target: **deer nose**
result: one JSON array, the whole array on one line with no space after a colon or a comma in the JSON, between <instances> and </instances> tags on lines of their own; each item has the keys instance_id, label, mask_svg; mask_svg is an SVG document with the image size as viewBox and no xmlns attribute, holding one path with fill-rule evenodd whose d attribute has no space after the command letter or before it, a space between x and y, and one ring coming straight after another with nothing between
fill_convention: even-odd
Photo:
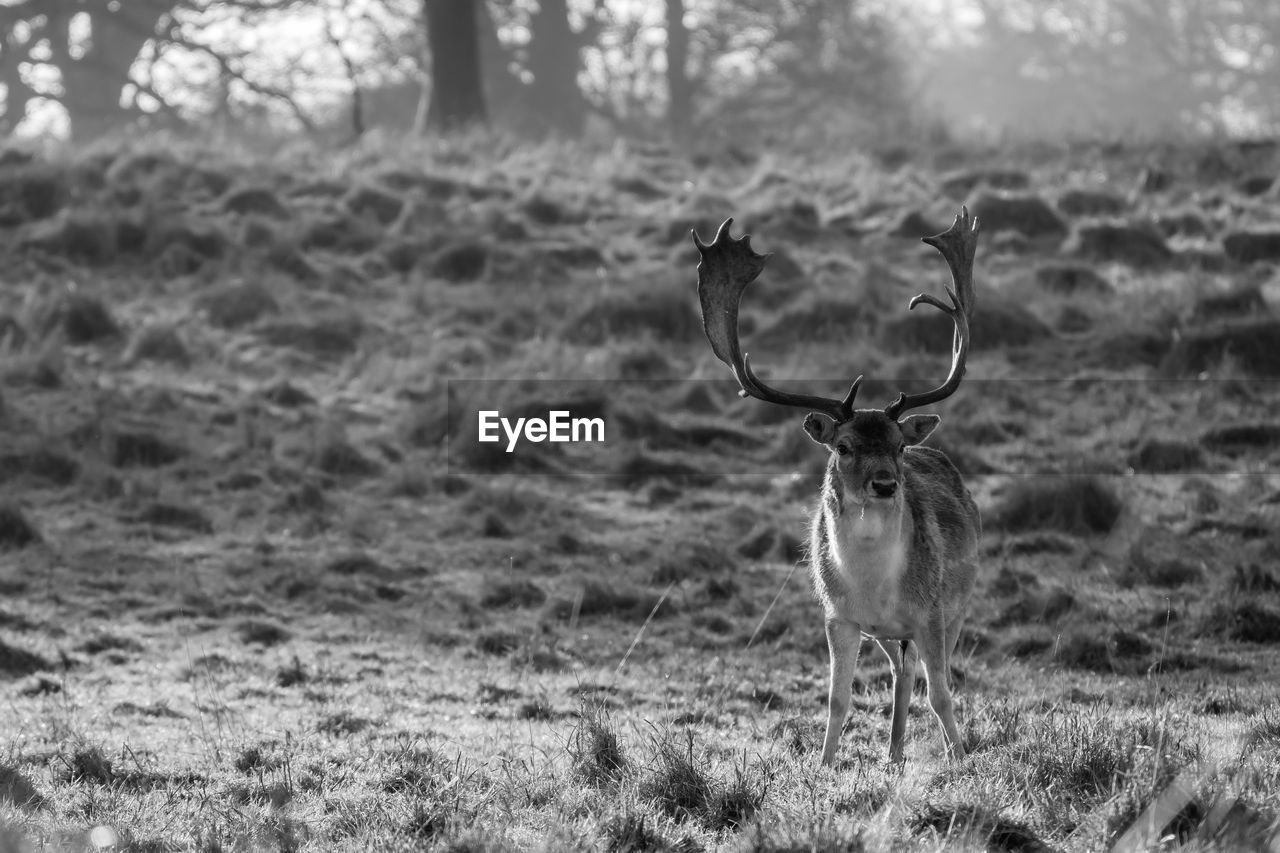
<instances>
[{"instance_id":1,"label":"deer nose","mask_svg":"<svg viewBox=\"0 0 1280 853\"><path fill-rule=\"evenodd\" d=\"M893 497L896 492L898 485L897 480L891 472L885 469L881 469L872 475L870 483L871 489L875 496L883 498L888 498Z\"/></svg>"}]
</instances>

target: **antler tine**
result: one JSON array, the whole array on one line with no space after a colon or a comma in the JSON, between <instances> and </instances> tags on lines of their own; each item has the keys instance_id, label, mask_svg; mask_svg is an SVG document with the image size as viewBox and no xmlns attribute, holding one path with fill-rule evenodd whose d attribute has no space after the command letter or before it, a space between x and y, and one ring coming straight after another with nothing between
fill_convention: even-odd
<instances>
[{"instance_id":1,"label":"antler tine","mask_svg":"<svg viewBox=\"0 0 1280 853\"><path fill-rule=\"evenodd\" d=\"M949 306L930 294L919 294L910 301L909 310L923 302L949 314L955 325L953 336L951 369L944 384L930 391L913 395L903 393L885 409L886 414L896 420L906 411L940 401L952 395L958 387L965 373L970 341L969 321L976 303L972 278L972 272L979 234L979 219L971 218L966 206L947 231L935 236L923 238L924 242L934 247L942 254L950 269L954 288L945 288L951 303Z\"/></svg>"},{"instance_id":2,"label":"antler tine","mask_svg":"<svg viewBox=\"0 0 1280 853\"><path fill-rule=\"evenodd\" d=\"M762 271L770 255L761 255L751 250L749 234L736 239L729 236L733 218L728 218L719 228L712 242L705 244L694 229L691 236L701 258L698 268L698 290L705 332L715 355L731 369L740 386L740 394L776 404L808 409L828 414L839 422L849 419L861 379L856 380L844 400L784 392L771 388L758 378L741 348L738 333L738 314L742 292Z\"/></svg>"}]
</instances>

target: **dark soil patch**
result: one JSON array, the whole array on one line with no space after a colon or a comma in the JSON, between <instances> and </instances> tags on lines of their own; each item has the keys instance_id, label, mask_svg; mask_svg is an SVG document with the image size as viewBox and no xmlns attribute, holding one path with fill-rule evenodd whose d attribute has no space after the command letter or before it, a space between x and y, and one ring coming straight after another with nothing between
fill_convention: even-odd
<instances>
[{"instance_id":1,"label":"dark soil patch","mask_svg":"<svg viewBox=\"0 0 1280 853\"><path fill-rule=\"evenodd\" d=\"M27 518L19 507L7 503L0 503L0 549L19 549L40 542L42 538L39 532Z\"/></svg>"},{"instance_id":2,"label":"dark soil patch","mask_svg":"<svg viewBox=\"0 0 1280 853\"><path fill-rule=\"evenodd\" d=\"M1238 456L1251 452L1270 450L1280 445L1280 424L1265 422L1267 423L1237 424L1219 427L1206 431L1201 438L1201 445L1209 450L1229 456Z\"/></svg>"},{"instance_id":3,"label":"dark soil patch","mask_svg":"<svg viewBox=\"0 0 1280 853\"><path fill-rule=\"evenodd\" d=\"M1166 236L1180 236L1197 238L1210 236L1213 229L1207 220L1198 212L1189 210L1173 211L1157 214L1153 220L1157 229Z\"/></svg>"},{"instance_id":4,"label":"dark soil patch","mask_svg":"<svg viewBox=\"0 0 1280 853\"><path fill-rule=\"evenodd\" d=\"M1108 326L1087 337L1076 351L1073 359L1074 363L1108 369L1121 369L1132 366L1144 366L1153 367L1166 363L1173 341L1171 329L1165 325L1153 323L1149 325L1135 325L1124 327Z\"/></svg>"},{"instance_id":5,"label":"dark soil patch","mask_svg":"<svg viewBox=\"0 0 1280 853\"><path fill-rule=\"evenodd\" d=\"M1250 197L1265 195L1275 185L1276 179L1273 175L1254 175L1243 179L1236 184L1237 191L1242 195Z\"/></svg>"},{"instance_id":6,"label":"dark soil patch","mask_svg":"<svg viewBox=\"0 0 1280 853\"><path fill-rule=\"evenodd\" d=\"M1014 483L1013 487L989 515L990 528L1012 532L1049 529L1079 535L1104 534L1111 530L1121 515L1123 505L1117 493L1100 478L1084 475L1025 477Z\"/></svg>"},{"instance_id":7,"label":"dark soil patch","mask_svg":"<svg viewBox=\"0 0 1280 853\"><path fill-rule=\"evenodd\" d=\"M298 243L299 247L305 250L319 250L343 254L360 254L370 251L380 244L382 236L375 225L364 220L338 215L329 215L309 221L303 226Z\"/></svg>"},{"instance_id":8,"label":"dark soil patch","mask_svg":"<svg viewBox=\"0 0 1280 853\"><path fill-rule=\"evenodd\" d=\"M666 291L648 292L637 294L610 294L593 301L567 323L561 334L567 342L584 345L597 345L615 340L649 335L656 339L684 342L696 340L703 334L701 321L693 307L697 299L691 300L688 294Z\"/></svg>"},{"instance_id":9,"label":"dark soil patch","mask_svg":"<svg viewBox=\"0 0 1280 853\"><path fill-rule=\"evenodd\" d=\"M316 401L314 397L286 380L280 380L264 389L262 393L263 398L275 405L289 409L315 405Z\"/></svg>"},{"instance_id":10,"label":"dark soil patch","mask_svg":"<svg viewBox=\"0 0 1280 853\"><path fill-rule=\"evenodd\" d=\"M1106 637L1096 628L1077 628L1063 634L1059 639L1056 650L1055 659L1065 666L1096 672L1113 672L1116 668L1111 645Z\"/></svg>"},{"instance_id":11,"label":"dark soil patch","mask_svg":"<svg viewBox=\"0 0 1280 853\"><path fill-rule=\"evenodd\" d=\"M1065 191L1058 199L1057 207L1063 214L1073 217L1086 217L1109 216L1121 214L1129 207L1126 200L1121 196L1106 191L1096 190L1073 189Z\"/></svg>"},{"instance_id":12,"label":"dark soil patch","mask_svg":"<svg viewBox=\"0 0 1280 853\"><path fill-rule=\"evenodd\" d=\"M46 334L57 330L63 333L67 342L73 345L84 345L120 337L121 330L104 303L96 297L80 293L72 293L65 296L57 303L42 325Z\"/></svg>"},{"instance_id":13,"label":"dark soil patch","mask_svg":"<svg viewBox=\"0 0 1280 853\"><path fill-rule=\"evenodd\" d=\"M998 618L991 623L993 627L1005 627L1010 625L1032 623L1040 624L1055 622L1075 608L1077 599L1070 591L1062 588L1055 588L1048 590L1035 590L1025 593L1018 599L1005 608Z\"/></svg>"},{"instance_id":14,"label":"dark soil patch","mask_svg":"<svg viewBox=\"0 0 1280 853\"><path fill-rule=\"evenodd\" d=\"M922 212L918 210L911 210L902 215L888 230L889 235L915 239L936 235L946 229L929 218Z\"/></svg>"},{"instance_id":15,"label":"dark soil patch","mask_svg":"<svg viewBox=\"0 0 1280 853\"><path fill-rule=\"evenodd\" d=\"M366 553L357 552L336 557L325 566L324 572L346 577L352 577L359 576L380 579L386 579L394 575L394 571Z\"/></svg>"},{"instance_id":16,"label":"dark soil patch","mask_svg":"<svg viewBox=\"0 0 1280 853\"><path fill-rule=\"evenodd\" d=\"M59 212L66 204L70 195L66 173L61 169L49 164L26 164L19 166L0 166L0 227L12 227L26 222L45 219Z\"/></svg>"},{"instance_id":17,"label":"dark soil patch","mask_svg":"<svg viewBox=\"0 0 1280 853\"><path fill-rule=\"evenodd\" d=\"M221 199L220 206L224 211L241 215L253 214L274 219L284 219L289 217L290 211L273 191L267 188L249 186L231 190Z\"/></svg>"},{"instance_id":18,"label":"dark soil patch","mask_svg":"<svg viewBox=\"0 0 1280 853\"><path fill-rule=\"evenodd\" d=\"M26 676L42 670L48 670L52 668L52 664L39 655L30 651L10 644L0 638L0 675L9 678L17 678Z\"/></svg>"},{"instance_id":19,"label":"dark soil patch","mask_svg":"<svg viewBox=\"0 0 1280 853\"><path fill-rule=\"evenodd\" d=\"M1223 238L1223 250L1226 257L1237 263L1245 264L1280 261L1280 231L1237 231L1226 234Z\"/></svg>"},{"instance_id":20,"label":"dark soil patch","mask_svg":"<svg viewBox=\"0 0 1280 853\"><path fill-rule=\"evenodd\" d=\"M1204 463L1204 455L1200 448L1194 444L1171 438L1150 438L1144 440L1129 456L1128 463L1136 472L1161 474L1192 470L1202 467Z\"/></svg>"},{"instance_id":21,"label":"dark soil patch","mask_svg":"<svg viewBox=\"0 0 1280 853\"><path fill-rule=\"evenodd\" d=\"M977 351L1044 343L1055 337L1052 329L1020 302L996 297L989 297L979 301L970 324L972 350ZM922 305L915 310L888 323L882 332L882 338L897 351L951 354L954 325L949 316L931 307Z\"/></svg>"},{"instance_id":22,"label":"dark soil patch","mask_svg":"<svg viewBox=\"0 0 1280 853\"><path fill-rule=\"evenodd\" d=\"M186 455L185 449L151 433L133 433L125 432L111 435L109 459L115 467L126 468L134 467L155 468L171 464Z\"/></svg>"},{"instance_id":23,"label":"dark soil patch","mask_svg":"<svg viewBox=\"0 0 1280 853\"><path fill-rule=\"evenodd\" d=\"M1253 317L1270 314L1270 309L1258 285L1250 284L1225 291L1206 295L1196 300L1191 311L1192 323L1204 323L1216 320L1245 317Z\"/></svg>"},{"instance_id":24,"label":"dark soil patch","mask_svg":"<svg viewBox=\"0 0 1280 853\"><path fill-rule=\"evenodd\" d=\"M1074 254L1102 262L1118 262L1140 269L1158 268L1168 264L1174 256L1161 235L1155 231L1139 226L1117 223L1096 223L1079 226L1076 231L1074 245Z\"/></svg>"},{"instance_id":25,"label":"dark soil patch","mask_svg":"<svg viewBox=\"0 0 1280 853\"><path fill-rule=\"evenodd\" d=\"M159 502L154 502L135 514L130 516L126 520L140 524L183 530L201 534L209 534L213 532L213 524L203 512L195 507Z\"/></svg>"},{"instance_id":26,"label":"dark soil patch","mask_svg":"<svg viewBox=\"0 0 1280 853\"><path fill-rule=\"evenodd\" d=\"M1280 610L1252 597L1217 603L1201 621L1201 635L1220 635L1232 641L1266 644L1280 643Z\"/></svg>"},{"instance_id":27,"label":"dark soil patch","mask_svg":"<svg viewBox=\"0 0 1280 853\"><path fill-rule=\"evenodd\" d=\"M427 266L432 275L452 283L466 283L479 280L484 276L489 266L491 251L485 244L474 242L465 242L443 248L432 257Z\"/></svg>"},{"instance_id":28,"label":"dark soil patch","mask_svg":"<svg viewBox=\"0 0 1280 853\"><path fill-rule=\"evenodd\" d=\"M62 211L53 218L41 221L29 227L20 244L25 248L36 250L87 267L95 267L107 264L116 258L120 239L121 221L115 216L92 210L78 209Z\"/></svg>"},{"instance_id":29,"label":"dark soil patch","mask_svg":"<svg viewBox=\"0 0 1280 853\"><path fill-rule=\"evenodd\" d=\"M798 341L824 342L847 341L856 330L866 328L870 319L866 304L846 299L822 299L791 307L780 312L775 321L751 336L751 346L762 349L793 345Z\"/></svg>"},{"instance_id":30,"label":"dark soil patch","mask_svg":"<svg viewBox=\"0 0 1280 853\"><path fill-rule=\"evenodd\" d=\"M1280 319L1272 317L1231 321L1213 326L1187 330L1172 345L1161 364L1162 373L1171 376L1186 376L1221 368L1227 360L1250 375L1262 377L1280 377Z\"/></svg>"},{"instance_id":31,"label":"dark soil patch","mask_svg":"<svg viewBox=\"0 0 1280 853\"><path fill-rule=\"evenodd\" d=\"M381 225L389 225L402 213L406 201L398 195L374 186L363 185L353 188L344 200L347 207L358 217L372 217Z\"/></svg>"},{"instance_id":32,"label":"dark soil patch","mask_svg":"<svg viewBox=\"0 0 1280 853\"><path fill-rule=\"evenodd\" d=\"M247 282L220 287L198 297L195 304L200 309L204 311L213 326L224 329L236 329L257 321L264 315L278 313L280 308L276 299L264 285L256 282Z\"/></svg>"},{"instance_id":33,"label":"dark soil patch","mask_svg":"<svg viewBox=\"0 0 1280 853\"><path fill-rule=\"evenodd\" d=\"M273 646L288 641L292 635L287 629L273 622L254 619L248 619L240 622L235 629L236 636L245 644L255 644L265 646Z\"/></svg>"},{"instance_id":34,"label":"dark soil patch","mask_svg":"<svg viewBox=\"0 0 1280 853\"><path fill-rule=\"evenodd\" d=\"M257 336L273 346L295 349L321 358L340 358L350 355L356 351L363 332L363 324L358 317L330 317L308 322L281 321L260 326L256 331Z\"/></svg>"},{"instance_id":35,"label":"dark soil patch","mask_svg":"<svg viewBox=\"0 0 1280 853\"><path fill-rule=\"evenodd\" d=\"M1039 267L1035 272L1035 280L1039 286L1050 292L1070 296L1083 294L1088 295L1109 295L1115 291L1108 280L1090 267L1076 265L1056 264Z\"/></svg>"},{"instance_id":36,"label":"dark soil patch","mask_svg":"<svg viewBox=\"0 0 1280 853\"><path fill-rule=\"evenodd\" d=\"M575 615L580 618L614 615L631 620L643 620L650 614L662 599L660 593L639 590L615 583L607 584L593 580L586 580L572 598L552 600L548 607L555 618L562 620L572 619ZM664 601L655 614L656 618L674 614L677 609L675 602L669 598Z\"/></svg>"},{"instance_id":37,"label":"dark soil patch","mask_svg":"<svg viewBox=\"0 0 1280 853\"><path fill-rule=\"evenodd\" d=\"M974 215L981 220L983 228L990 233L1007 231L1019 234L1031 240L1044 239L1060 239L1066 235L1068 229L1066 224L1045 200L1035 195L1008 195L983 193L971 205Z\"/></svg>"},{"instance_id":38,"label":"dark soil patch","mask_svg":"<svg viewBox=\"0 0 1280 853\"><path fill-rule=\"evenodd\" d=\"M173 327L165 325L150 325L144 327L137 332L131 341L125 355L126 362L150 361L185 366L189 365L191 360L190 355L181 337Z\"/></svg>"},{"instance_id":39,"label":"dark soil patch","mask_svg":"<svg viewBox=\"0 0 1280 853\"><path fill-rule=\"evenodd\" d=\"M66 486L75 481L79 473L79 463L74 459L43 447L38 447L19 452L0 455L0 483L18 477L28 477L45 481L56 486Z\"/></svg>"},{"instance_id":40,"label":"dark soil patch","mask_svg":"<svg viewBox=\"0 0 1280 853\"><path fill-rule=\"evenodd\" d=\"M709 487L719 481L719 475L707 470L705 466L697 466L691 465L676 457L636 451L623 459L618 465L613 475L621 487L636 488L656 480L669 480L682 486L695 487Z\"/></svg>"},{"instance_id":41,"label":"dark soil patch","mask_svg":"<svg viewBox=\"0 0 1280 853\"><path fill-rule=\"evenodd\" d=\"M315 454L314 465L320 470L328 474L343 477L367 477L379 475L382 471L382 466L362 454L352 445L342 440L332 440L321 446Z\"/></svg>"},{"instance_id":42,"label":"dark soil patch","mask_svg":"<svg viewBox=\"0 0 1280 853\"><path fill-rule=\"evenodd\" d=\"M1126 564L1119 578L1121 584L1127 586L1142 584L1163 588L1175 588L1199 582L1205 574L1198 561L1187 554L1185 544L1167 533L1163 535L1145 536L1130 548Z\"/></svg>"},{"instance_id":43,"label":"dark soil patch","mask_svg":"<svg viewBox=\"0 0 1280 853\"><path fill-rule=\"evenodd\" d=\"M960 171L947 174L940 178L940 186L944 193L954 199L964 199L977 187L981 185L997 190L1023 190L1030 186L1030 176L1021 170L992 168Z\"/></svg>"},{"instance_id":44,"label":"dark soil patch","mask_svg":"<svg viewBox=\"0 0 1280 853\"><path fill-rule=\"evenodd\" d=\"M488 585L480 601L481 607L492 608L524 608L541 606L547 600L547 593L539 586L528 579L498 581Z\"/></svg>"},{"instance_id":45,"label":"dark soil patch","mask_svg":"<svg viewBox=\"0 0 1280 853\"><path fill-rule=\"evenodd\" d=\"M911 830L917 834L933 831L945 838L971 838L990 851L1008 851L1012 853L1050 853L1054 849L1039 839L1031 829L1024 824L1003 817L984 806L926 804L909 819Z\"/></svg>"}]
</instances>

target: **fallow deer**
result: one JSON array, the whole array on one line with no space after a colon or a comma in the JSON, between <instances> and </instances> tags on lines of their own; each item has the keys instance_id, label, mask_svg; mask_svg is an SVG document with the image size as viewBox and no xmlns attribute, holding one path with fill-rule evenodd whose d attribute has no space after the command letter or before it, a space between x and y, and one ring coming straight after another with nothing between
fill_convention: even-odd
<instances>
[{"instance_id":1,"label":"fallow deer","mask_svg":"<svg viewBox=\"0 0 1280 853\"><path fill-rule=\"evenodd\" d=\"M732 369L744 397L810 410L802 425L810 437L830 451L819 504L812 522L809 561L815 593L824 608L830 655L829 710L821 761L832 765L851 699L853 677L863 634L875 640L891 663L893 697L889 760L901 762L916 660L923 662L930 705L941 726L947 754L957 759L966 756L953 712L949 667L975 579L980 523L978 511L956 468L940 450L919 446L941 422L937 414L903 414L947 398L957 390L964 374L970 342L969 320L975 305L972 274L979 224L964 208L948 231L923 240L938 250L950 268L954 288L947 288L950 306L930 294L915 295L908 308L924 303L946 312L955 323L950 374L941 386L920 394L901 394L884 409L853 409L862 376L858 377L843 400L779 391L760 381L738 343L738 312L742 291L761 273L769 256L753 252L748 237L730 238L731 219L724 221L710 245L692 233L700 255L698 288L705 331L715 355Z\"/></svg>"}]
</instances>

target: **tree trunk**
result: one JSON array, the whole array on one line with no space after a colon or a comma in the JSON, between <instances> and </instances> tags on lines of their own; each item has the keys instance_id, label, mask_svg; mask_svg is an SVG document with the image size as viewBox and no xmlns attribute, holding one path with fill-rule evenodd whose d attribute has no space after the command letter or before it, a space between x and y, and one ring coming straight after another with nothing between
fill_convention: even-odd
<instances>
[{"instance_id":1,"label":"tree trunk","mask_svg":"<svg viewBox=\"0 0 1280 853\"><path fill-rule=\"evenodd\" d=\"M427 29L427 41L431 56L431 95L425 123L428 128L444 132L487 121L482 84L475 9L473 0L424 0Z\"/></svg>"},{"instance_id":2,"label":"tree trunk","mask_svg":"<svg viewBox=\"0 0 1280 853\"><path fill-rule=\"evenodd\" d=\"M130 70L141 49L153 37L160 18L171 9L172 4L161 0L144 0L112 7L106 4L91 13L91 41L89 49L79 58L72 56L69 32L70 14L58 21L49 31L54 63L60 68L64 93L60 99L69 116L72 138L88 139L122 126L138 116L137 110L121 105L122 90L130 81Z\"/></svg>"},{"instance_id":3,"label":"tree trunk","mask_svg":"<svg viewBox=\"0 0 1280 853\"><path fill-rule=\"evenodd\" d=\"M687 70L689 35L683 21L685 9L684 0L666 0L667 26L667 68L666 72L669 98L668 122L673 143L680 145L688 141L692 122L692 92Z\"/></svg>"},{"instance_id":4,"label":"tree trunk","mask_svg":"<svg viewBox=\"0 0 1280 853\"><path fill-rule=\"evenodd\" d=\"M539 0L539 9L531 21L531 40L529 46L528 69L534 78L529 94L533 114L541 118L549 129L575 136L581 133L585 116L585 104L576 80L580 65L580 42L569 26L567 0Z\"/></svg>"}]
</instances>

